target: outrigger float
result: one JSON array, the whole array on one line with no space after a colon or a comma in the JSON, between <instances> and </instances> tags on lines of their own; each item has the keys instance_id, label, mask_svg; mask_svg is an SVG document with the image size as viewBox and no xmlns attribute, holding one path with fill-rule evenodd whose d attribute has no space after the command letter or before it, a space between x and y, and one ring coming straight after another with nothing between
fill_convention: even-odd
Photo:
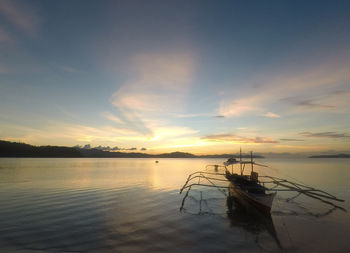
<instances>
[{"instance_id":1,"label":"outrigger float","mask_svg":"<svg viewBox=\"0 0 350 253\"><path fill-rule=\"evenodd\" d=\"M271 176L259 176L257 172L254 171L254 165L265 167L269 167L268 166L254 162L252 151L250 156L250 160L243 161L241 150L239 161L235 158L230 158L222 165L208 165L207 167L214 167L214 172L206 171L198 171L189 175L184 185L180 190L180 194L187 189L187 191L183 199L180 210L182 210L190 190L194 186L203 186L216 188L225 194L228 192L228 195L234 197L237 201L255 208L263 214L270 215L272 205L274 198L279 191L286 191L295 192L298 194L291 199L293 199L303 194L304 195L321 201L334 207L345 211L345 209L333 203L332 201L340 202L344 202L344 200L340 199L329 193L309 186L283 179ZM251 170L249 175L244 174L246 164L251 165ZM233 166L239 163L240 173L233 173ZM217 182L229 182L228 186L217 185ZM195 178L199 181L194 182Z\"/></svg>"}]
</instances>

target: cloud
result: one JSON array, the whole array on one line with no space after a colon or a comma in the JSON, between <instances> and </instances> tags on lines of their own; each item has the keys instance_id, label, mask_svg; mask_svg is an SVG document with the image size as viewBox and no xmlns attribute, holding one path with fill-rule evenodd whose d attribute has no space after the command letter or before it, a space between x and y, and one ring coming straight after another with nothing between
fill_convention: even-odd
<instances>
[{"instance_id":1,"label":"cloud","mask_svg":"<svg viewBox=\"0 0 350 253\"><path fill-rule=\"evenodd\" d=\"M312 108L331 109L336 107L334 106L321 104L315 103L314 104L313 100L305 100L303 101L299 101L301 102L297 103L298 106Z\"/></svg>"},{"instance_id":2,"label":"cloud","mask_svg":"<svg viewBox=\"0 0 350 253\"><path fill-rule=\"evenodd\" d=\"M103 116L108 119L114 122L119 124L123 124L124 122L124 121L120 119L120 118L116 116L111 113L107 112L103 113Z\"/></svg>"},{"instance_id":3,"label":"cloud","mask_svg":"<svg viewBox=\"0 0 350 253\"><path fill-rule=\"evenodd\" d=\"M116 151L133 151L138 149L136 147L128 148L122 148L115 146L117 147L114 147L108 150L109 152L109 150Z\"/></svg>"},{"instance_id":4,"label":"cloud","mask_svg":"<svg viewBox=\"0 0 350 253\"><path fill-rule=\"evenodd\" d=\"M189 91L194 75L194 58L192 53L153 53L136 55L130 59L130 63L128 76L132 76L111 96L111 103L116 108L117 116L108 113L104 116L113 121L124 125L125 128L131 129L149 137L159 135L159 129L165 125L172 125L168 120L172 117L176 117L180 115L184 116ZM184 117L191 116L200 116L198 115L187 115Z\"/></svg>"},{"instance_id":5,"label":"cloud","mask_svg":"<svg viewBox=\"0 0 350 253\"><path fill-rule=\"evenodd\" d=\"M280 141L289 142L294 142L297 141L295 142L301 141L305 141L303 139L299 139L287 138L281 138Z\"/></svg>"},{"instance_id":6,"label":"cloud","mask_svg":"<svg viewBox=\"0 0 350 253\"><path fill-rule=\"evenodd\" d=\"M104 151L109 151L112 149L108 146L102 146L100 145L96 147L93 147L93 149L96 149Z\"/></svg>"},{"instance_id":7,"label":"cloud","mask_svg":"<svg viewBox=\"0 0 350 253\"><path fill-rule=\"evenodd\" d=\"M185 127L173 126L168 126L166 127L155 127L154 130L154 138L153 136L152 140L162 140L167 139L169 138L173 140L177 138L186 137L190 136L199 132L190 128Z\"/></svg>"},{"instance_id":8,"label":"cloud","mask_svg":"<svg viewBox=\"0 0 350 253\"><path fill-rule=\"evenodd\" d=\"M332 59L324 59L317 64L309 65L303 65L303 67L287 66L279 68L275 72L265 73L250 80L248 79L240 85L239 95L237 92L237 85L231 85L225 90L221 90L221 94L222 98L219 105L217 113L228 117L237 117L249 115L261 115L262 113L270 110L276 106L280 106L280 111L285 110L283 113L293 112L303 113L306 111L328 111L337 112L348 111L350 107L349 100L349 95L347 86L350 81L350 63L349 58L342 55L338 55Z\"/></svg>"},{"instance_id":9,"label":"cloud","mask_svg":"<svg viewBox=\"0 0 350 253\"><path fill-rule=\"evenodd\" d=\"M218 114L223 116L226 117L235 117L240 116L244 114L255 112L258 112L262 110L259 105L263 98L262 96L252 95L254 96L248 96L243 99L231 100L233 99L224 99L220 104L219 112Z\"/></svg>"},{"instance_id":10,"label":"cloud","mask_svg":"<svg viewBox=\"0 0 350 253\"><path fill-rule=\"evenodd\" d=\"M150 137L154 135L153 131L152 131L138 115L132 112L128 112L121 113L119 117L109 112L102 113L102 117L103 116L107 119L115 123L117 123L118 127L117 128L113 127L112 130L113 132L117 132L121 134L130 135L141 135Z\"/></svg>"},{"instance_id":11,"label":"cloud","mask_svg":"<svg viewBox=\"0 0 350 253\"><path fill-rule=\"evenodd\" d=\"M207 113L194 113L190 114L183 113L179 114L173 114L172 116L176 117L177 118L189 118L206 117L221 117L219 116L213 116L213 114Z\"/></svg>"},{"instance_id":12,"label":"cloud","mask_svg":"<svg viewBox=\"0 0 350 253\"><path fill-rule=\"evenodd\" d=\"M350 73L348 70L350 66L349 56L348 53L341 52L334 55L325 57L318 62L310 64L311 65L304 64L294 67L286 66L285 69L280 69L268 79L267 79L270 87L279 90L285 89L285 94L297 93L302 94L303 91L314 91L316 92L322 88L330 88L334 89L350 80Z\"/></svg>"},{"instance_id":13,"label":"cloud","mask_svg":"<svg viewBox=\"0 0 350 253\"><path fill-rule=\"evenodd\" d=\"M350 138L350 136L349 134L333 132L320 132L316 133L308 132L301 132L299 134L305 137L318 138Z\"/></svg>"},{"instance_id":14,"label":"cloud","mask_svg":"<svg viewBox=\"0 0 350 253\"><path fill-rule=\"evenodd\" d=\"M2 124L1 138L5 139L20 141L27 143L40 145L48 143L55 143L55 145L73 145L77 144L81 145L85 148L90 149L95 147L102 150L114 151L121 150L129 151L136 150L138 146L140 147L148 145L153 149L158 146L166 146L186 143L192 136L199 132L190 128L175 126L158 126L152 127L155 135L149 136L133 130L132 129L107 126L92 127L84 125L69 124L64 122L52 121L46 121L45 126L38 128L34 128L21 126L17 126L12 124ZM84 143L90 143L85 146ZM113 146L117 143L117 147ZM134 145L131 147L127 146Z\"/></svg>"},{"instance_id":15,"label":"cloud","mask_svg":"<svg viewBox=\"0 0 350 253\"><path fill-rule=\"evenodd\" d=\"M304 100L300 98L294 97L288 97L286 98L282 98L281 100L282 102L286 102L292 105L306 109L327 110L335 108L335 106L323 104L315 102L315 99L308 99Z\"/></svg>"},{"instance_id":16,"label":"cloud","mask_svg":"<svg viewBox=\"0 0 350 253\"><path fill-rule=\"evenodd\" d=\"M90 144L86 144L86 146L85 144L83 148L86 149L91 149L91 145Z\"/></svg>"},{"instance_id":17,"label":"cloud","mask_svg":"<svg viewBox=\"0 0 350 253\"><path fill-rule=\"evenodd\" d=\"M209 135L201 138L201 139L210 141L223 142L227 142L246 143L278 143L280 142L269 138L261 137L252 137L254 138L247 137L237 136L233 134L217 134L215 135Z\"/></svg>"},{"instance_id":18,"label":"cloud","mask_svg":"<svg viewBox=\"0 0 350 253\"><path fill-rule=\"evenodd\" d=\"M280 118L280 115L270 112L266 113L261 116L263 116L271 118Z\"/></svg>"},{"instance_id":19,"label":"cloud","mask_svg":"<svg viewBox=\"0 0 350 253\"><path fill-rule=\"evenodd\" d=\"M130 68L133 78L122 85L122 86L112 97L112 104L120 110L124 112L128 111L151 114L152 113L174 113L180 111L184 104L189 87L193 78L194 68L193 56L190 54L168 54L145 54L136 56L131 59L132 65Z\"/></svg>"},{"instance_id":20,"label":"cloud","mask_svg":"<svg viewBox=\"0 0 350 253\"><path fill-rule=\"evenodd\" d=\"M71 124L55 121L46 121L45 127L39 128L34 128L14 125L12 124L2 124L2 136L5 137L17 139L27 143L54 143L66 145L71 142L90 143L94 144L95 143L108 144L119 143L123 145L128 145L128 143L139 143L141 144L149 140L149 137L143 135L133 130L115 127L107 126L93 127L82 125Z\"/></svg>"},{"instance_id":21,"label":"cloud","mask_svg":"<svg viewBox=\"0 0 350 253\"><path fill-rule=\"evenodd\" d=\"M34 10L24 2L18 2L7 0L2 0L0 3L0 13L7 18L9 22L19 29L30 35L36 34L39 26L39 20Z\"/></svg>"},{"instance_id":22,"label":"cloud","mask_svg":"<svg viewBox=\"0 0 350 253\"><path fill-rule=\"evenodd\" d=\"M87 144L83 146L77 145L73 147L75 147L85 149L95 149L103 151L133 151L138 149L136 147L128 148L121 148L116 146L112 148L109 146L104 146L98 145L100 146L93 147L89 144Z\"/></svg>"},{"instance_id":23,"label":"cloud","mask_svg":"<svg viewBox=\"0 0 350 253\"><path fill-rule=\"evenodd\" d=\"M350 94L350 90L348 89L346 90L336 90L328 92L327 96L333 96L344 95L348 95Z\"/></svg>"}]
</instances>

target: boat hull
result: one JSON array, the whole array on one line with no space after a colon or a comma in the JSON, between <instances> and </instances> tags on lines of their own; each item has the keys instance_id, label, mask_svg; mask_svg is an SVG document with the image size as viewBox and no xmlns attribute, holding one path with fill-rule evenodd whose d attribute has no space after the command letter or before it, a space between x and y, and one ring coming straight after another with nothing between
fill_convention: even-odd
<instances>
[{"instance_id":1,"label":"boat hull","mask_svg":"<svg viewBox=\"0 0 350 253\"><path fill-rule=\"evenodd\" d=\"M246 191L242 190L239 186L235 186L234 184L230 183L229 188L231 195L237 199L240 203L246 206L249 205L254 207L261 212L265 214L270 214L271 209L274 197L275 197L276 193L264 194L257 194L249 193Z\"/></svg>"}]
</instances>

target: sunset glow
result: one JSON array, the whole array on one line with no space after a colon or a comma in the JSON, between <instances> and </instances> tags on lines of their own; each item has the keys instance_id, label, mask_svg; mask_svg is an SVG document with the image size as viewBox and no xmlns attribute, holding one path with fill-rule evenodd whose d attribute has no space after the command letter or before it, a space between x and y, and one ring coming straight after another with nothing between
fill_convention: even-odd
<instances>
[{"instance_id":1,"label":"sunset glow","mask_svg":"<svg viewBox=\"0 0 350 253\"><path fill-rule=\"evenodd\" d=\"M350 26L349 2L336 3L319 1L272 1L270 6L244 1L220 1L214 6L212 1L94 1L87 4L83 1L0 1L0 139L40 145L82 146L86 145L133 148L139 152L156 153L182 151L197 154L235 153L241 147L258 152L348 152L350 148Z\"/></svg>"}]
</instances>

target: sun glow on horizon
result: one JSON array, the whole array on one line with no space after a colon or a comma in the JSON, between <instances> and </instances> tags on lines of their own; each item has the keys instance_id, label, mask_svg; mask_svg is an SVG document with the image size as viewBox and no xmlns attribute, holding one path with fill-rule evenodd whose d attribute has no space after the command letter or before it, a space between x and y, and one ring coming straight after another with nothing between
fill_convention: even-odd
<instances>
[{"instance_id":1,"label":"sun glow on horizon","mask_svg":"<svg viewBox=\"0 0 350 253\"><path fill-rule=\"evenodd\" d=\"M0 46L7 56L0 61L0 139L39 145L110 147L153 153L184 151L199 154L228 153L242 145L260 152L318 152L330 150L350 153L350 30L349 4L336 5L331 2L320 4L294 2L254 5L232 1L215 3L215 8L196 3L189 5L180 2L160 4L152 1L144 6L146 12L138 13L136 6L123 2L92 2L89 8L81 2L58 1L47 5L35 1L24 2L2 1L0 5ZM64 16L59 14L62 9L72 10ZM294 8L285 8L286 4Z\"/></svg>"}]
</instances>

